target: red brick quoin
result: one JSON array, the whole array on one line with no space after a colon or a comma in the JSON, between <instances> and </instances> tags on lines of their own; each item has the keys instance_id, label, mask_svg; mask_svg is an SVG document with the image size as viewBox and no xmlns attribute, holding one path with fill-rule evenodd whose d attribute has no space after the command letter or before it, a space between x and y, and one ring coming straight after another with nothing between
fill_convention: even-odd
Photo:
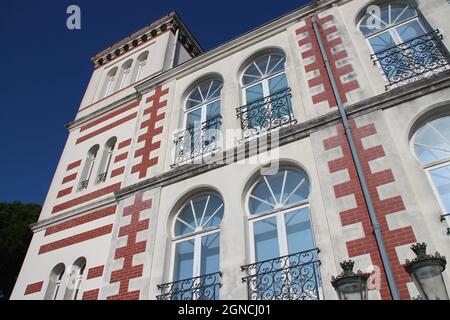
<instances>
[{"instance_id":1,"label":"red brick quoin","mask_svg":"<svg viewBox=\"0 0 450 320\"><path fill-rule=\"evenodd\" d=\"M385 153L381 144L364 150L361 139L376 134L376 129L373 123L357 128L354 119L350 123L362 164L363 169L369 188L377 216L381 226L383 236L393 270L395 280L398 287L401 299L410 299L406 284L411 280L399 261L395 249L396 247L416 242L414 232L410 226L390 231L385 216L405 209L401 195L381 200L377 191L377 187L396 181L390 169L374 173L370 172L369 161L384 157ZM325 150L341 147L344 156L328 163L330 173L348 169L349 181L334 186L334 191L336 198L352 195L356 198L356 208L340 212L340 218L343 226L349 225L361 222L365 234L363 238L350 241L346 243L349 257L352 257L369 254L373 264L379 266L381 270L381 286L380 293L382 299L391 299L385 272L383 268L369 216L349 146L346 139L343 127L340 123L337 127L338 135L327 139L323 142Z\"/></svg>"},{"instance_id":2,"label":"red brick quoin","mask_svg":"<svg viewBox=\"0 0 450 320\"><path fill-rule=\"evenodd\" d=\"M149 119L142 122L140 128L142 129L146 129L145 133L138 137L138 143L144 141L144 146L136 151L134 155L135 158L142 157L140 163L133 166L131 172L139 174L139 179L144 178L147 174L147 170L158 163L158 157L151 157L151 152L160 148L160 142L154 142L154 137L162 133L164 127L156 127L157 122L164 119L165 115L164 113L158 114L159 109L164 108L167 104L167 100L160 100L168 93L168 89L162 90L162 86L158 86L155 90L154 94L145 101L152 104L150 107L144 110L144 115L150 115Z\"/></svg>"},{"instance_id":3,"label":"red brick quoin","mask_svg":"<svg viewBox=\"0 0 450 320\"><path fill-rule=\"evenodd\" d=\"M310 17L305 20L306 25L296 30L296 35L307 34L305 38L300 39L298 42L299 47L310 45L310 49L301 53L302 59L314 57L315 61L305 66L305 73L315 71L319 73L316 77L308 80L308 86L311 88L321 85L324 87L324 91L313 95L312 100L314 105L324 101L328 102L330 108L337 106L336 100L333 93L332 88L325 66L325 62L321 54L319 44L314 32L313 26ZM341 99L343 103L347 102L346 94L351 91L358 89L359 85L357 80L351 80L345 83L342 82L341 77L346 75L350 75L353 71L351 64L347 64L339 67L336 66L336 62L349 57L347 52L344 48L337 52L332 52L333 48L342 44L343 40L338 34L332 40L328 40L327 36L338 32L336 25L324 29L323 25L334 20L334 16L330 15L320 19L316 14L315 19L318 25L321 39L324 45L327 57L330 62L333 75L336 82Z\"/></svg>"},{"instance_id":4,"label":"red brick quoin","mask_svg":"<svg viewBox=\"0 0 450 320\"><path fill-rule=\"evenodd\" d=\"M151 208L152 204L151 200L143 201L143 194L138 192L135 196L134 204L123 209L123 217L131 216L130 224L120 227L118 237L127 237L127 242L125 246L116 249L114 259L123 259L123 264L122 268L111 273L110 283L119 283L119 292L115 295L107 297L108 300L138 300L140 292L139 290L133 291L129 291L129 284L131 279L142 277L143 269L144 265L133 265L133 257L138 254L145 252L147 242L145 241L137 242L137 233L148 229L149 225L149 219L140 220L140 215L141 211Z\"/></svg>"}]
</instances>

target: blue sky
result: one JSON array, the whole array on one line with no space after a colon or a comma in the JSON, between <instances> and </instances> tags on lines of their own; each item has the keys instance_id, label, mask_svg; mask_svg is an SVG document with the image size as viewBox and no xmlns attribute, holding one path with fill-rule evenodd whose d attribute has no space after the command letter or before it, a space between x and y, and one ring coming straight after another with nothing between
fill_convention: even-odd
<instances>
[{"instance_id":1,"label":"blue sky","mask_svg":"<svg viewBox=\"0 0 450 320\"><path fill-rule=\"evenodd\" d=\"M65 125L73 120L92 71L91 56L144 26L173 11L177 12L204 49L208 50L305 4L312 1L297 0L269 1L254 0L202 1L159 1L129 0L125 1L83 0L46 0L40 1L0 0L0 32L2 43L0 57L1 74L0 79L0 139L1 143L0 174L0 202L22 201L43 204L68 135ZM66 7L76 3L81 9L81 30L67 30L66 25Z\"/></svg>"}]
</instances>

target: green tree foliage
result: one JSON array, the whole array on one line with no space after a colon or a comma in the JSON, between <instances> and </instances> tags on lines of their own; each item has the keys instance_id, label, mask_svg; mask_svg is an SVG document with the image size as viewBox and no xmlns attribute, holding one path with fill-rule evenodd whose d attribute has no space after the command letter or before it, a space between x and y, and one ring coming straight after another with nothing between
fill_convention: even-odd
<instances>
[{"instance_id":1,"label":"green tree foliage","mask_svg":"<svg viewBox=\"0 0 450 320\"><path fill-rule=\"evenodd\" d=\"M41 210L41 206L37 204L24 204L20 202L12 203L0 203L0 289L6 297L4 298L9 298L20 270L28 248L32 236L32 232L29 225L37 221Z\"/></svg>"}]
</instances>

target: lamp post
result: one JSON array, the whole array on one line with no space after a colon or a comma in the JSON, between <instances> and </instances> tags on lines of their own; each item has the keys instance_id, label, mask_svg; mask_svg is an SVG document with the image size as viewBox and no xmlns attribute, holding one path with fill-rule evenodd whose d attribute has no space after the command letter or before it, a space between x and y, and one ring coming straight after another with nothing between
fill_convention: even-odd
<instances>
[{"instance_id":1,"label":"lamp post","mask_svg":"<svg viewBox=\"0 0 450 320\"><path fill-rule=\"evenodd\" d=\"M340 300L367 300L368 293L367 284L367 280L369 275L361 273L363 272L358 269L357 273L353 272L354 262L355 261L350 260L339 263L343 270L341 274L336 277L332 276L331 282L333 286L338 294Z\"/></svg>"},{"instance_id":2,"label":"lamp post","mask_svg":"<svg viewBox=\"0 0 450 320\"><path fill-rule=\"evenodd\" d=\"M406 270L413 280L423 300L449 300L449 298L442 274L445 269L446 263L446 258L437 252L433 255L426 254L426 249L427 245L424 243L417 243L411 246L411 250L417 255L412 261L406 260L405 265Z\"/></svg>"}]
</instances>

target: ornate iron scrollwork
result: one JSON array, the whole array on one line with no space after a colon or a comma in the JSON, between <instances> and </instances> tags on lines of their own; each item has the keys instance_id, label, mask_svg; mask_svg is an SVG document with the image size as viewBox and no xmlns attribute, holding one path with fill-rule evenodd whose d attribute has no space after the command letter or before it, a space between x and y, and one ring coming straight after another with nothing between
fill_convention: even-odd
<instances>
[{"instance_id":1,"label":"ornate iron scrollwork","mask_svg":"<svg viewBox=\"0 0 450 320\"><path fill-rule=\"evenodd\" d=\"M319 270L320 261L318 258L319 249L315 248L310 250L296 253L293 254L242 266L242 270L247 272L248 276L242 278L243 282L247 282L248 294L248 300L320 300L319 287L320 281Z\"/></svg>"},{"instance_id":2,"label":"ornate iron scrollwork","mask_svg":"<svg viewBox=\"0 0 450 320\"><path fill-rule=\"evenodd\" d=\"M176 134L174 142L175 144L175 160L172 167L190 162L191 160L202 157L208 153L221 150L219 140L221 120L223 117L219 116L201 123L200 127L190 127L183 131Z\"/></svg>"},{"instance_id":3,"label":"ornate iron scrollwork","mask_svg":"<svg viewBox=\"0 0 450 320\"><path fill-rule=\"evenodd\" d=\"M81 191L87 189L89 180L85 180L81 182L79 187L78 190Z\"/></svg>"},{"instance_id":4,"label":"ornate iron scrollwork","mask_svg":"<svg viewBox=\"0 0 450 320\"><path fill-rule=\"evenodd\" d=\"M297 120L293 119L291 103L291 88L285 88L274 93L269 96L253 101L250 103L241 107L237 108L237 116L240 120L244 136L246 138L257 135L263 132L269 131L282 126L291 125L297 123Z\"/></svg>"},{"instance_id":5,"label":"ornate iron scrollwork","mask_svg":"<svg viewBox=\"0 0 450 320\"><path fill-rule=\"evenodd\" d=\"M221 272L213 273L188 279L185 279L169 283L158 285L158 289L160 289L162 294L156 297L159 300L218 300L221 286Z\"/></svg>"},{"instance_id":6,"label":"ornate iron scrollwork","mask_svg":"<svg viewBox=\"0 0 450 320\"><path fill-rule=\"evenodd\" d=\"M440 72L449 69L450 59L447 50L441 41L442 35L436 30L427 34L420 36L401 44L371 55L371 58L374 64L378 64L384 73L387 81L386 90L394 86L398 86L413 82L428 76L434 73Z\"/></svg>"},{"instance_id":7,"label":"ornate iron scrollwork","mask_svg":"<svg viewBox=\"0 0 450 320\"><path fill-rule=\"evenodd\" d=\"M97 179L97 183L101 183L106 181L107 173L105 172L100 174L99 174Z\"/></svg>"}]
</instances>

